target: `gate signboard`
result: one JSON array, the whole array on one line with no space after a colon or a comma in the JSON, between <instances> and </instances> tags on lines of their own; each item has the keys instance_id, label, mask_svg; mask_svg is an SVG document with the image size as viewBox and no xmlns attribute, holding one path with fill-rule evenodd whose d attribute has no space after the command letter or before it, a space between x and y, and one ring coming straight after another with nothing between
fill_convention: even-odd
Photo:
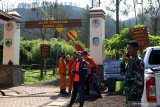
<instances>
[{"instance_id":1,"label":"gate signboard","mask_svg":"<svg viewBox=\"0 0 160 107\"><path fill-rule=\"evenodd\" d=\"M46 44L41 44L40 48L41 46L41 58L48 58L50 55L50 45Z\"/></svg>"},{"instance_id":2,"label":"gate signboard","mask_svg":"<svg viewBox=\"0 0 160 107\"><path fill-rule=\"evenodd\" d=\"M80 19L66 19L62 20L42 20L26 21L25 24L25 28L29 29L38 28L55 28L60 34L61 32L61 34L68 43L71 39L75 45L74 46L76 50L84 50L83 47L82 48L79 44L75 43L76 38L77 40L78 34L76 30L70 30L66 33L63 28L66 27L81 27L82 25L82 20Z\"/></svg>"},{"instance_id":3,"label":"gate signboard","mask_svg":"<svg viewBox=\"0 0 160 107\"><path fill-rule=\"evenodd\" d=\"M68 19L64 20L46 20L32 21L26 21L25 24L25 28L56 28L71 27L81 27L81 19Z\"/></svg>"},{"instance_id":4,"label":"gate signboard","mask_svg":"<svg viewBox=\"0 0 160 107\"><path fill-rule=\"evenodd\" d=\"M133 39L137 41L141 49L144 49L149 46L149 39L148 34L147 27L140 27L142 28L138 28L132 29L130 30L130 34Z\"/></svg>"}]
</instances>

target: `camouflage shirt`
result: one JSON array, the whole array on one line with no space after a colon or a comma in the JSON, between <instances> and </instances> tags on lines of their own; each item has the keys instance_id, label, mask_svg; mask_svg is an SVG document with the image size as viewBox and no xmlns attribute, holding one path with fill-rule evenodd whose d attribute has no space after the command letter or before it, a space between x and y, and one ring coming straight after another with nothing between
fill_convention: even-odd
<instances>
[{"instance_id":1,"label":"camouflage shirt","mask_svg":"<svg viewBox=\"0 0 160 107\"><path fill-rule=\"evenodd\" d=\"M125 88L126 96L128 101L140 101L143 93L144 83L144 64L143 60L140 60L142 59L138 57L138 55L134 57L130 59L129 58L128 64L125 64L123 61L120 66L121 70L121 73L125 75Z\"/></svg>"}]
</instances>

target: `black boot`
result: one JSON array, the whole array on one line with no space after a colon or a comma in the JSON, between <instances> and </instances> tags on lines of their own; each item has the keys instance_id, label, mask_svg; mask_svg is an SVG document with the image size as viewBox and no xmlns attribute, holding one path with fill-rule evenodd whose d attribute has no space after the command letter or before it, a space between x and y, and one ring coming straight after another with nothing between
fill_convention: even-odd
<instances>
[{"instance_id":1,"label":"black boot","mask_svg":"<svg viewBox=\"0 0 160 107\"><path fill-rule=\"evenodd\" d=\"M69 91L68 94L71 95L71 91Z\"/></svg>"},{"instance_id":2,"label":"black boot","mask_svg":"<svg viewBox=\"0 0 160 107\"><path fill-rule=\"evenodd\" d=\"M103 98L101 94L100 90L97 90L98 96L96 97L100 98Z\"/></svg>"},{"instance_id":3,"label":"black boot","mask_svg":"<svg viewBox=\"0 0 160 107\"><path fill-rule=\"evenodd\" d=\"M63 94L63 90L61 88L60 93L61 94Z\"/></svg>"},{"instance_id":4,"label":"black boot","mask_svg":"<svg viewBox=\"0 0 160 107\"><path fill-rule=\"evenodd\" d=\"M72 105L70 104L68 104L67 107L72 107Z\"/></svg>"},{"instance_id":5,"label":"black boot","mask_svg":"<svg viewBox=\"0 0 160 107\"><path fill-rule=\"evenodd\" d=\"M69 95L64 88L61 93L61 94L65 95Z\"/></svg>"}]
</instances>

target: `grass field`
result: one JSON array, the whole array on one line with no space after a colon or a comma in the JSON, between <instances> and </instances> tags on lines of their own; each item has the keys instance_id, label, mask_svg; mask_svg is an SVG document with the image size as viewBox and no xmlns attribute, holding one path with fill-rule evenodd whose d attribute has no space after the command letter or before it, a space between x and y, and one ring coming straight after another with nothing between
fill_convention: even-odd
<instances>
[{"instance_id":1,"label":"grass field","mask_svg":"<svg viewBox=\"0 0 160 107\"><path fill-rule=\"evenodd\" d=\"M53 73L52 69L48 69L47 71L46 69L46 76L44 73L44 78L41 78L40 75L40 70L26 70L24 74L24 83L26 84L30 84L43 82L47 82L58 79L59 77L56 72L54 76Z\"/></svg>"},{"instance_id":2,"label":"grass field","mask_svg":"<svg viewBox=\"0 0 160 107\"><path fill-rule=\"evenodd\" d=\"M59 79L59 75L57 74L57 70L54 76L53 73L52 69L47 69L46 74L45 76L44 74L44 78L41 78L40 75L40 70L26 70L24 76L24 83L27 84L32 84L36 83L47 82ZM122 91L124 87L124 83L119 81L117 81L115 85L115 91L117 92Z\"/></svg>"}]
</instances>

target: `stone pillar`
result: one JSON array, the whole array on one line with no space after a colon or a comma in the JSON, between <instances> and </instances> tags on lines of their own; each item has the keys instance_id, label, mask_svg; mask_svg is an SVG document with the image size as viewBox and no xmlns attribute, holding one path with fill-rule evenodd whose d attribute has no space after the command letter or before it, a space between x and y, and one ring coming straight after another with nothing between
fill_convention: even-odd
<instances>
[{"instance_id":1,"label":"stone pillar","mask_svg":"<svg viewBox=\"0 0 160 107\"><path fill-rule=\"evenodd\" d=\"M104 47L105 31L105 13L103 9L101 8L91 8L93 9L89 10L90 16L90 54L91 56L98 65L103 65L104 55Z\"/></svg>"},{"instance_id":2,"label":"stone pillar","mask_svg":"<svg viewBox=\"0 0 160 107\"><path fill-rule=\"evenodd\" d=\"M19 65L20 48L20 27L17 22L18 21L19 21L21 17L20 16L17 12L12 12L8 14L12 15L13 19L14 20L6 21L4 24L4 35L3 42L4 40L3 49L3 63L4 65L8 64L9 61L12 60L14 65Z\"/></svg>"}]
</instances>

